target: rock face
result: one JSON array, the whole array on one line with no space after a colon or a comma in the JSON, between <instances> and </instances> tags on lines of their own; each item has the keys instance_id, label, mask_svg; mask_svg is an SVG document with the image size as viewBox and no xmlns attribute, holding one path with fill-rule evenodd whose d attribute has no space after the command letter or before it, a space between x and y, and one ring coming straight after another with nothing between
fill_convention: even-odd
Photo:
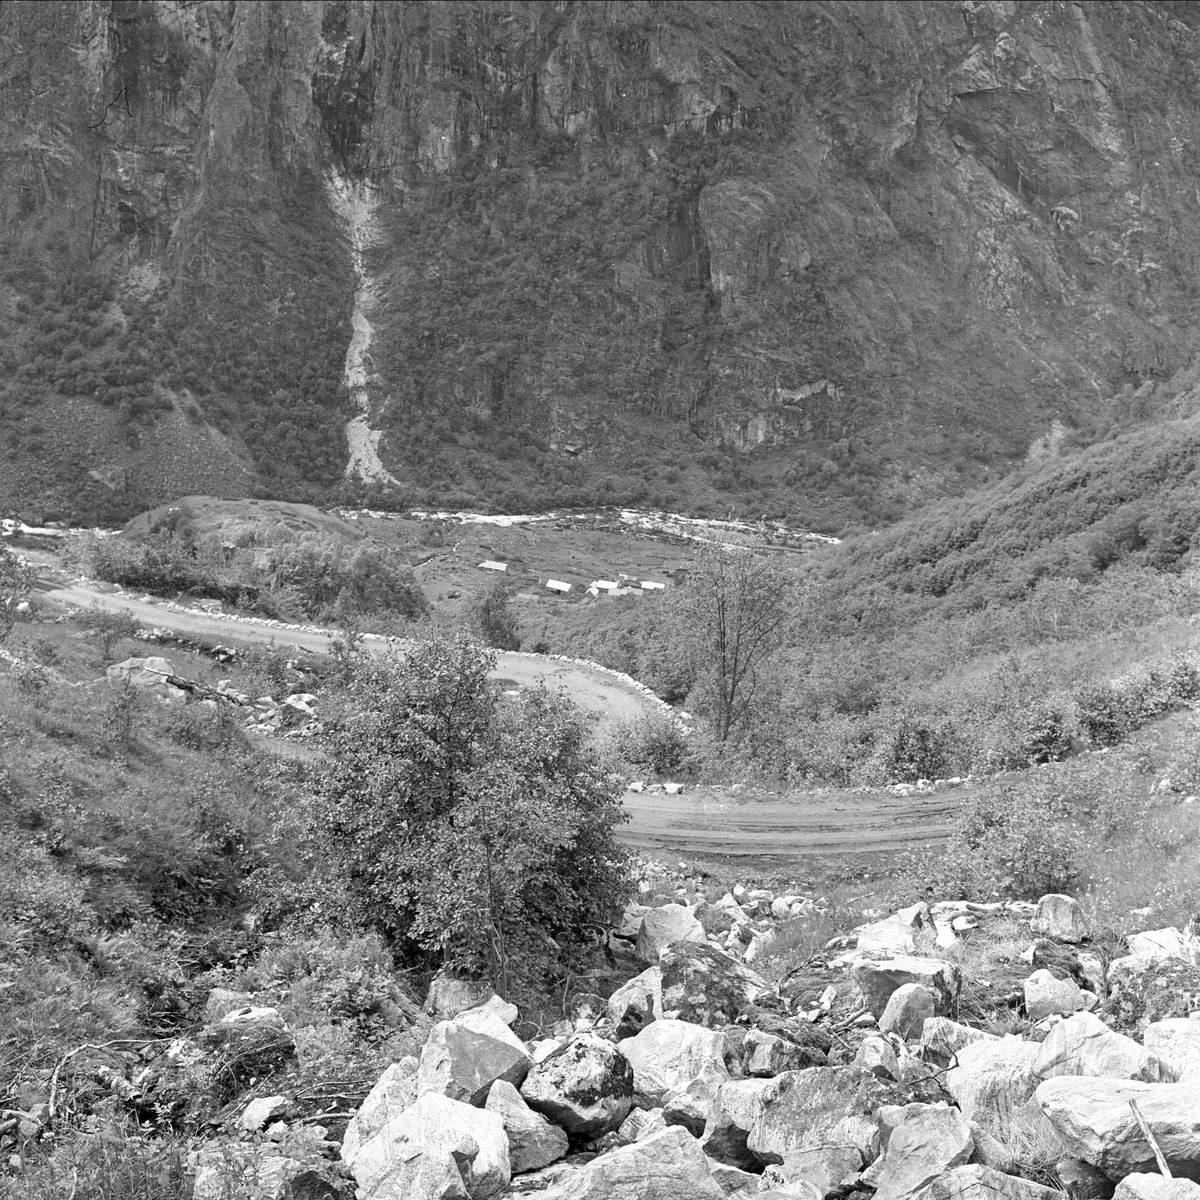
<instances>
[{"instance_id":1,"label":"rock face","mask_svg":"<svg viewBox=\"0 0 1200 1200\"><path fill-rule=\"evenodd\" d=\"M1200 1087L1193 1083L1158 1084L1101 1078L1061 1077L1042 1082L1035 1094L1036 1102L1071 1152L1100 1169L1113 1180L1130 1174L1156 1171L1155 1158L1128 1104L1134 1099L1174 1174L1200 1179L1200 1126L1196 1115L1200 1108Z\"/></svg>"},{"instance_id":2,"label":"rock face","mask_svg":"<svg viewBox=\"0 0 1200 1200\"><path fill-rule=\"evenodd\" d=\"M521 1087L521 1094L528 1105L571 1133L594 1137L617 1128L628 1115L633 1105L633 1070L628 1061L612 1044L594 1035L577 1034L564 1048L532 1067Z\"/></svg>"},{"instance_id":3,"label":"rock face","mask_svg":"<svg viewBox=\"0 0 1200 1200\"><path fill-rule=\"evenodd\" d=\"M386 1123L348 1156L343 1146L343 1158L351 1169L363 1200L391 1200L402 1195L407 1200L486 1200L504 1190L511 1176L508 1142L500 1116L432 1092L420 1097L412 1106Z\"/></svg>"},{"instance_id":4,"label":"rock face","mask_svg":"<svg viewBox=\"0 0 1200 1200\"><path fill-rule=\"evenodd\" d=\"M266 480L335 483L345 465L344 404L336 395L349 343L354 251L389 292L372 317L377 351L365 387L386 468L407 481L472 413L485 461L516 433L552 453L598 455L606 472L655 420L713 444L788 448L803 492L819 492L850 467L879 483L883 449L908 461L933 492L979 455L1006 458L1045 433L1047 407L1081 425L1124 384L1169 377L1194 347L1190 286L1200 232L1177 216L1195 201L1187 146L1200 141L1192 89L1192 18L1186 6L888 6L833 19L818 5L740 2L711 24L702 5L502 10L344 0L236 5L165 0L139 5L3 5L0 32L7 50L0 135L15 151L0 189L4 236L37 266L5 294L13 347L36 374L20 381L46 425L77 409L53 443L23 437L0 507L66 468L84 506L145 507L161 495L254 483L236 453L239 437ZM102 325L112 384L88 348L81 369L64 370L67 341L38 326L62 283L98 276L122 302L183 319ZM153 386L237 402L231 439L160 407ZM500 164L554 140L554 195L533 175ZM355 245L337 219L347 207L370 216ZM501 448L524 487L546 473ZM506 265L471 269L503 242ZM728 172L725 143L739 145L737 171ZM1097 83L1122 79L1122 104ZM824 284L858 275L854 288Z\"/></svg>"}]
</instances>

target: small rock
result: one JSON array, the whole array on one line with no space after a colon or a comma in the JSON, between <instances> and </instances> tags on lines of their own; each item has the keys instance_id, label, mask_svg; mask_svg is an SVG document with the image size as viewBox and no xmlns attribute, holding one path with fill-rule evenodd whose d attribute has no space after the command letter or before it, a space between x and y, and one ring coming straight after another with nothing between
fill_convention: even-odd
<instances>
[{"instance_id":1,"label":"small rock","mask_svg":"<svg viewBox=\"0 0 1200 1200\"><path fill-rule=\"evenodd\" d=\"M1026 1014L1031 1021L1039 1021L1052 1014L1071 1014L1083 1008L1083 999L1080 988L1072 979L1057 980L1046 968L1034 972L1024 983L1024 993Z\"/></svg>"},{"instance_id":2,"label":"small rock","mask_svg":"<svg viewBox=\"0 0 1200 1200\"><path fill-rule=\"evenodd\" d=\"M1034 934L1072 943L1079 943L1087 937L1087 926L1080 906L1074 898L1061 894L1047 894L1039 900L1036 914L1031 921L1031 929Z\"/></svg>"},{"instance_id":3,"label":"small rock","mask_svg":"<svg viewBox=\"0 0 1200 1200\"><path fill-rule=\"evenodd\" d=\"M903 984L893 992L879 1020L879 1027L882 1033L894 1033L904 1041L920 1037L926 1020L934 1017L935 998L932 992L921 983Z\"/></svg>"},{"instance_id":4,"label":"small rock","mask_svg":"<svg viewBox=\"0 0 1200 1200\"><path fill-rule=\"evenodd\" d=\"M881 1079L895 1080L899 1072L898 1056L894 1047L885 1036L867 1036L860 1044L855 1055L854 1064L870 1072Z\"/></svg>"},{"instance_id":5,"label":"small rock","mask_svg":"<svg viewBox=\"0 0 1200 1200\"><path fill-rule=\"evenodd\" d=\"M636 944L636 952L642 962L652 965L657 964L662 955L669 947L681 942L705 942L706 936L703 927L690 906L671 904L648 910L643 917Z\"/></svg>"},{"instance_id":6,"label":"small rock","mask_svg":"<svg viewBox=\"0 0 1200 1200\"><path fill-rule=\"evenodd\" d=\"M273 1121L286 1115L291 1107L289 1099L282 1094L252 1099L238 1120L238 1127L248 1132L257 1132Z\"/></svg>"}]
</instances>

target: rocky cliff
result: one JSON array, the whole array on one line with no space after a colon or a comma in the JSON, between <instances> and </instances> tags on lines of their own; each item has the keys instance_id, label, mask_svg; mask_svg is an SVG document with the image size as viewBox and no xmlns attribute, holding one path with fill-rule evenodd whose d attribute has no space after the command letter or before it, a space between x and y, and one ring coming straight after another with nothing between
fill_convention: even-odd
<instances>
[{"instance_id":1,"label":"rocky cliff","mask_svg":"<svg viewBox=\"0 0 1200 1200\"><path fill-rule=\"evenodd\" d=\"M0 501L32 498L102 516L190 490L330 496L348 471L426 502L525 506L598 499L727 504L836 521L880 516L1003 469L1052 428L1086 439L1153 409L1162 382L1192 359L1200 225L1194 162L1200 138L1200 18L1188 4L964 0L960 3L479 2L40 0L0 8L0 353L5 371Z\"/></svg>"}]
</instances>

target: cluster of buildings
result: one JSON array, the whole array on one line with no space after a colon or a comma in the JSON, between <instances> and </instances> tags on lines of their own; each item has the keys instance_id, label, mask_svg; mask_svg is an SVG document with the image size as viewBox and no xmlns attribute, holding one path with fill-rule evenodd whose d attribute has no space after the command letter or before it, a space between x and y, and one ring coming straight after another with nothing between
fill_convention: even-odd
<instances>
[{"instance_id":1,"label":"cluster of buildings","mask_svg":"<svg viewBox=\"0 0 1200 1200\"><path fill-rule=\"evenodd\" d=\"M652 577L647 578L619 572L616 579L595 579L585 587L554 578L546 578L540 582L540 589L559 596L578 595L592 599L646 594L666 589L672 576L684 569L684 559L664 561L660 569L652 573ZM502 573L507 571L508 563L490 560L479 563L479 569ZM524 602L535 602L540 596L531 592L518 592L514 599Z\"/></svg>"}]
</instances>

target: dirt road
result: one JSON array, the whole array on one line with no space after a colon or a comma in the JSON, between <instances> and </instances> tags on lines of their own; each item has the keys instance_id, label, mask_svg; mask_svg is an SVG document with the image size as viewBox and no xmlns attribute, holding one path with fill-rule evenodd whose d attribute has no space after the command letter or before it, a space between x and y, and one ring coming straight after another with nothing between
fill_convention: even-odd
<instances>
[{"instance_id":1,"label":"dirt road","mask_svg":"<svg viewBox=\"0 0 1200 1200\"><path fill-rule=\"evenodd\" d=\"M660 791L625 794L630 820L620 831L621 840L632 847L652 852L778 861L800 855L831 857L869 855L936 844L946 838L965 797L961 789L900 797L887 792L811 794L745 798L728 790L698 787L673 796ZM93 604L129 612L138 622L229 645L274 644L318 652L327 651L333 635L325 631L290 629L169 608L165 602L46 579L39 590L50 601L75 608ZM595 715L598 733L652 709L653 702L615 677L584 665L536 655L498 653L494 677L525 688L542 682L565 691L579 706ZM367 641L366 648L382 652L386 643Z\"/></svg>"}]
</instances>

